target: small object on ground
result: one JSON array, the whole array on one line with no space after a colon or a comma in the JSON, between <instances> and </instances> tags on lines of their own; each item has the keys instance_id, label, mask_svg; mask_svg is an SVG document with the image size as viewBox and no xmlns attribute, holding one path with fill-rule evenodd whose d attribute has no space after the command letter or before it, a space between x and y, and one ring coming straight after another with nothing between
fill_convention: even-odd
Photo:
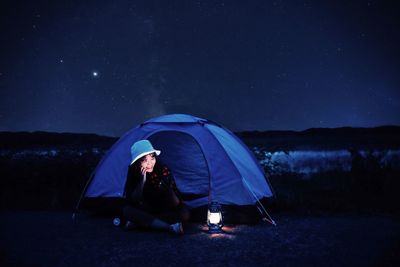
<instances>
[{"instance_id":1,"label":"small object on ground","mask_svg":"<svg viewBox=\"0 0 400 267\"><path fill-rule=\"evenodd\" d=\"M124 230L126 231L129 231L134 229L137 228L136 224L131 221L128 220L128 222L127 220L124 226Z\"/></svg>"},{"instance_id":2,"label":"small object on ground","mask_svg":"<svg viewBox=\"0 0 400 267\"><path fill-rule=\"evenodd\" d=\"M118 227L119 225L120 227L121 222L120 218L116 217L113 219L113 225Z\"/></svg>"},{"instance_id":3,"label":"small object on ground","mask_svg":"<svg viewBox=\"0 0 400 267\"><path fill-rule=\"evenodd\" d=\"M178 222L179 223L171 224L170 227L171 232L175 233L176 234L180 235L184 234L182 223Z\"/></svg>"}]
</instances>

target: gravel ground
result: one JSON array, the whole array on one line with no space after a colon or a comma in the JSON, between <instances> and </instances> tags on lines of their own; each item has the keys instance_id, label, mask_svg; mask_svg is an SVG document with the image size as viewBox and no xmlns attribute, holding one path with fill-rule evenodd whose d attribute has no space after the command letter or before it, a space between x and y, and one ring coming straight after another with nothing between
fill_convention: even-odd
<instances>
[{"instance_id":1,"label":"gravel ground","mask_svg":"<svg viewBox=\"0 0 400 267\"><path fill-rule=\"evenodd\" d=\"M384 216L347 214L339 215L312 216L283 214L275 216L278 226L276 227L263 223L251 226L245 225L226 227L226 234L212 236L206 233L204 224L187 224L185 236L177 236L161 232L139 231L125 232L120 228L113 226L110 219L80 216L74 224L71 219L71 214L66 212L2 212L0 216L1 221L0 252L0 266L211 266L400 266L400 224L398 219Z\"/></svg>"}]
</instances>

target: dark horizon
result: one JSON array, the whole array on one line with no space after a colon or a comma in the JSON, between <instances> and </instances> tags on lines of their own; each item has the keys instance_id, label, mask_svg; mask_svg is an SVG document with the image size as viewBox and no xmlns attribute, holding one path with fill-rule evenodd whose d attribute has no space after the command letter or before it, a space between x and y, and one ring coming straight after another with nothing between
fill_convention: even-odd
<instances>
[{"instance_id":1,"label":"dark horizon","mask_svg":"<svg viewBox=\"0 0 400 267\"><path fill-rule=\"evenodd\" d=\"M400 131L400 125L380 125L382 126L370 127L353 127L349 126L337 127L330 127L310 128L302 130L263 130L265 131L255 130L232 131L234 134L242 136L251 135L265 135L279 133L291 133L298 134L314 132L341 132L345 131L352 132L366 131L370 132L379 131ZM134 126L121 135L117 136L104 135L92 132L70 132L44 131L40 130L26 131L0 131L0 135L9 134L41 134L74 135L95 135L100 137L111 138L120 138L124 134L135 127ZM394 134L394 132L390 132Z\"/></svg>"},{"instance_id":2,"label":"dark horizon","mask_svg":"<svg viewBox=\"0 0 400 267\"><path fill-rule=\"evenodd\" d=\"M400 123L399 125L391 124L381 125L368 127L358 126L350 126L328 127L313 127L300 130L279 129L261 130L254 129L252 130L248 130L234 131L222 125L229 130L236 134L241 133L261 133L284 132L290 132L299 133L306 132L312 130L327 130L350 129L371 129L394 128L400 128ZM119 136L106 135L94 132L81 132L61 131L57 131L35 130L28 130L14 131L0 130L0 133L40 133L71 134L95 135L112 138L118 138L130 130L141 124L140 123L127 130Z\"/></svg>"}]
</instances>

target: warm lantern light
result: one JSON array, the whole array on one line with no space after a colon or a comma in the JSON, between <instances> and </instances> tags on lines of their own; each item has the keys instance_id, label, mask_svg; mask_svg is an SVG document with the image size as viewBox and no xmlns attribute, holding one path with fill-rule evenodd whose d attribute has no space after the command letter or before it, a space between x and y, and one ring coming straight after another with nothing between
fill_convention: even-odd
<instances>
[{"instance_id":1,"label":"warm lantern light","mask_svg":"<svg viewBox=\"0 0 400 267\"><path fill-rule=\"evenodd\" d=\"M209 228L209 233L220 233L224 232L222 230L223 222L221 205L217 202L211 202L209 206L207 220L207 224Z\"/></svg>"}]
</instances>

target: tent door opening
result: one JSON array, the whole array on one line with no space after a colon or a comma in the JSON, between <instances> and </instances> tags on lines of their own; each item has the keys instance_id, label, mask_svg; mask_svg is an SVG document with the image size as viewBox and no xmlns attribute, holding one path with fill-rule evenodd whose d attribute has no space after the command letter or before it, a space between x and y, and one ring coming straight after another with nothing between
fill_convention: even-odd
<instances>
[{"instance_id":1,"label":"tent door opening","mask_svg":"<svg viewBox=\"0 0 400 267\"><path fill-rule=\"evenodd\" d=\"M159 158L161 162L169 167L174 176L178 189L182 193L184 200L191 200L208 196L209 190L209 182L210 176L208 166L202 150L196 140L188 134L177 131L160 131L151 135L147 138L153 145L157 149L162 150Z\"/></svg>"}]
</instances>

